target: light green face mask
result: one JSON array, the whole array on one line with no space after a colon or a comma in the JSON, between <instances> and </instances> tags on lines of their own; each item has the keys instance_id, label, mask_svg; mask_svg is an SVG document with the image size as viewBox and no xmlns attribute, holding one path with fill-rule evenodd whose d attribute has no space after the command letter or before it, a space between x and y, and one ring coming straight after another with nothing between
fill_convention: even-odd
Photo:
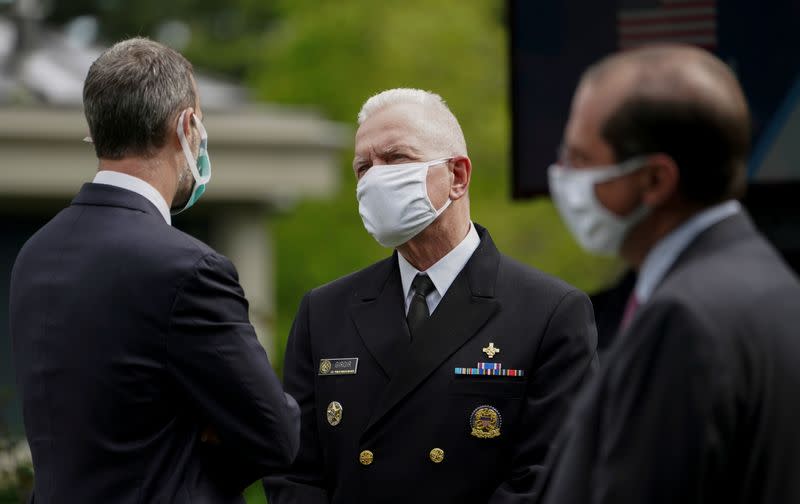
<instances>
[{"instance_id":1,"label":"light green face mask","mask_svg":"<svg viewBox=\"0 0 800 504\"><path fill-rule=\"evenodd\" d=\"M207 146L208 144L208 136L204 127L198 117L192 113L192 117L201 137L198 156L195 161L182 127L183 121L186 111L179 116L177 132L185 157L191 172L194 179L192 192L185 206L179 209L174 209L171 211L172 215L176 215L191 207L204 193L211 178L211 164Z\"/></svg>"}]
</instances>

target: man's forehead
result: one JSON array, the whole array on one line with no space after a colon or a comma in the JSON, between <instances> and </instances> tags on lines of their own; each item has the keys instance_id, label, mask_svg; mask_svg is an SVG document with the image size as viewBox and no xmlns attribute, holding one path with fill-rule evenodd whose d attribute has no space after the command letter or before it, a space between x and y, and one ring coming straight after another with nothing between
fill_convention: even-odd
<instances>
[{"instance_id":1,"label":"man's forehead","mask_svg":"<svg viewBox=\"0 0 800 504\"><path fill-rule=\"evenodd\" d=\"M424 146L424 132L416 125L406 121L384 120L377 116L366 120L359 129L356 135L355 147L357 154L366 154L370 152L382 152L389 153L404 150L420 151Z\"/></svg>"},{"instance_id":2,"label":"man's forehead","mask_svg":"<svg viewBox=\"0 0 800 504\"><path fill-rule=\"evenodd\" d=\"M573 111L577 110L583 113L590 113L601 121L605 120L622 102L630 93L631 86L629 82L608 79L603 81L585 82L580 85L576 93L573 103Z\"/></svg>"},{"instance_id":3,"label":"man's forehead","mask_svg":"<svg viewBox=\"0 0 800 504\"><path fill-rule=\"evenodd\" d=\"M608 161L608 156L612 156L609 146L602 135L602 129L606 121L615 108L619 106L626 92L611 85L607 82L589 81L581 83L576 91L572 104L569 118L565 127L562 149L559 154L560 158L564 157L573 162L594 162L599 160Z\"/></svg>"}]
</instances>

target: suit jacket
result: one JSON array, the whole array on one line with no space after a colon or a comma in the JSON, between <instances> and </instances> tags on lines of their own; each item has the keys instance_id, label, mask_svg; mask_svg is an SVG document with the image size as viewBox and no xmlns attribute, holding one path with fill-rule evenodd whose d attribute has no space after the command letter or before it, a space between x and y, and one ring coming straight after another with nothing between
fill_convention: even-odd
<instances>
[{"instance_id":1,"label":"suit jacket","mask_svg":"<svg viewBox=\"0 0 800 504\"><path fill-rule=\"evenodd\" d=\"M583 395L559 442L544 501L549 504L596 503L711 503L771 504L800 502L800 409L797 399L800 382L800 284L770 245L758 234L745 214L738 214L721 221L699 235L682 254L647 303L639 309L629 327L609 353L599 377Z\"/></svg>"},{"instance_id":2,"label":"suit jacket","mask_svg":"<svg viewBox=\"0 0 800 504\"><path fill-rule=\"evenodd\" d=\"M35 234L21 249L13 269L10 294L10 325L18 384L23 402L24 422L35 465L35 503L212 503L242 502L241 490L248 483L292 461L298 444L299 410L287 400L248 319L248 305L231 262L201 242L166 224L152 203L134 192L102 184L86 184L71 204ZM222 443L216 446L199 442L204 427L212 426Z\"/></svg>"},{"instance_id":3,"label":"suit jacket","mask_svg":"<svg viewBox=\"0 0 800 504\"><path fill-rule=\"evenodd\" d=\"M591 293L590 297L593 307L598 336L598 349L600 356L600 362L604 361L603 355L612 346L614 339L618 334L628 300L636 283L637 275L635 271L629 270L625 272L608 287L600 291Z\"/></svg>"},{"instance_id":4,"label":"suit jacket","mask_svg":"<svg viewBox=\"0 0 800 504\"><path fill-rule=\"evenodd\" d=\"M499 254L486 230L476 225L482 242L436 308L410 343L396 254L363 270L311 291L304 297L289 338L284 369L285 388L300 402L302 417L300 453L290 473L265 479L265 489L271 504L434 502L527 502L551 442L576 391L592 372L596 363L596 336L589 298L569 285ZM455 368L476 368L479 362L500 364L504 370L523 370L524 376L455 375ZM359 358L356 374L332 374L326 362L338 358ZM483 439L472 434L474 428L496 428L497 437ZM330 419L327 412L335 400L341 407L341 418L337 421L335 408ZM501 352L491 358L482 350L491 344Z\"/></svg>"}]
</instances>

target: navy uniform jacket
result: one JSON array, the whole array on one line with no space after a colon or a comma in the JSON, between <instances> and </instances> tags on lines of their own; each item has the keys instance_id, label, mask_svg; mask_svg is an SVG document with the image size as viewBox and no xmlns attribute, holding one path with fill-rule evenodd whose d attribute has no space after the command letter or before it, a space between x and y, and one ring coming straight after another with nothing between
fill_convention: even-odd
<instances>
[{"instance_id":1,"label":"navy uniform jacket","mask_svg":"<svg viewBox=\"0 0 800 504\"><path fill-rule=\"evenodd\" d=\"M629 327L614 344L597 379L580 399L555 450L553 474L547 479L546 504L675 503L777 504L800 503L800 299L800 284L775 251L753 227L746 215L738 214L721 221L699 235L682 254L647 303L639 309Z\"/></svg>"},{"instance_id":2,"label":"navy uniform jacket","mask_svg":"<svg viewBox=\"0 0 800 504\"><path fill-rule=\"evenodd\" d=\"M486 230L476 225L482 241L411 344L406 322L397 255L308 293L302 301L287 346L284 381L286 389L299 401L302 413L301 448L291 472L265 479L265 489L272 504L435 502L460 503L508 503L529 501L548 449L576 392L596 366L596 337L591 306L585 295L564 283L499 254ZM500 364L503 370L522 370L522 376L456 375L455 368L478 368L478 363ZM337 366L352 369L358 359L356 374L336 374ZM491 345L501 350L491 359L483 350Z\"/></svg>"},{"instance_id":3,"label":"navy uniform jacket","mask_svg":"<svg viewBox=\"0 0 800 504\"><path fill-rule=\"evenodd\" d=\"M18 385L22 396L26 432L32 451L35 474L35 503L171 504L242 502L241 490L248 483L292 461L297 445L297 407L285 396L248 319L248 305L231 262L204 244L168 225L152 203L133 192L102 184L86 184L71 204L35 234L20 251L11 276L10 323ZM219 445L201 443L201 432L210 425L221 440Z\"/></svg>"}]
</instances>

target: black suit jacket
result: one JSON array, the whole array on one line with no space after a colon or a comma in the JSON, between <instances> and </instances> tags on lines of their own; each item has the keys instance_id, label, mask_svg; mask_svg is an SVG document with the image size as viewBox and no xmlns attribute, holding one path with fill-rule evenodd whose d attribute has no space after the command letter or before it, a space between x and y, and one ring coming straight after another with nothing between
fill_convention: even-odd
<instances>
[{"instance_id":1,"label":"black suit jacket","mask_svg":"<svg viewBox=\"0 0 800 504\"><path fill-rule=\"evenodd\" d=\"M552 476L548 479L547 504L624 503L711 503L771 504L800 502L800 406L797 399L800 388L800 283L771 247L755 230L745 214L729 217L700 234L686 249L646 305L642 306L604 361L599 378L583 395L559 442Z\"/></svg>"},{"instance_id":2,"label":"black suit jacket","mask_svg":"<svg viewBox=\"0 0 800 504\"><path fill-rule=\"evenodd\" d=\"M289 339L285 363L285 388L299 401L302 413L301 450L291 472L264 480L270 504L434 502L490 503L528 502L549 446L574 395L596 366L596 337L591 306L585 295L562 282L499 254L486 230L479 227L480 245L411 344L404 314L404 299L396 254L361 271L309 292L303 299ZM490 440L471 436L471 413L481 405L495 408L501 417L500 435ZM455 367L475 368L478 362L502 363L503 369L523 369L524 377L454 375ZM320 361L333 358L359 358L356 375L320 375ZM341 423L333 426L325 414L332 400L342 404ZM491 360L482 350L491 342L501 351ZM359 460L364 449L373 453L372 464L365 465ZM430 458L434 447L443 451L443 459L437 463Z\"/></svg>"},{"instance_id":3,"label":"black suit jacket","mask_svg":"<svg viewBox=\"0 0 800 504\"><path fill-rule=\"evenodd\" d=\"M291 462L298 444L298 407L287 400L248 319L248 305L232 264L205 244L167 225L155 207L139 194L107 185L86 184L71 204L35 234L22 249L13 268L10 296L10 325L18 384L22 397L26 432L33 454L36 503L156 503L241 502L241 491L247 483ZM217 446L201 443L201 431L211 425L222 442Z\"/></svg>"}]
</instances>

